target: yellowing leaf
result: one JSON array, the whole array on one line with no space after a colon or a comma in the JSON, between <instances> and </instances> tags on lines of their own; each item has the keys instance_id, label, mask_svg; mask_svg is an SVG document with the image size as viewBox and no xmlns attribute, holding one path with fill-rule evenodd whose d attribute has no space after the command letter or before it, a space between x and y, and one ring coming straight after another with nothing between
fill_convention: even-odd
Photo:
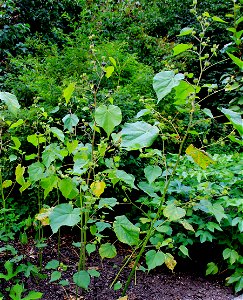
<instances>
[{"instance_id":1,"label":"yellowing leaf","mask_svg":"<svg viewBox=\"0 0 243 300\"><path fill-rule=\"evenodd\" d=\"M96 181L92 183L90 187L91 187L92 193L97 197L101 197L99 196L103 193L106 186L105 182L101 181Z\"/></svg>"},{"instance_id":2,"label":"yellowing leaf","mask_svg":"<svg viewBox=\"0 0 243 300\"><path fill-rule=\"evenodd\" d=\"M31 182L29 181L25 181L27 182L24 182L19 190L21 193L25 190L29 188L31 184Z\"/></svg>"},{"instance_id":3,"label":"yellowing leaf","mask_svg":"<svg viewBox=\"0 0 243 300\"><path fill-rule=\"evenodd\" d=\"M173 256L169 253L166 253L165 256L165 263L168 268L172 271L173 271L177 263Z\"/></svg>"},{"instance_id":4,"label":"yellowing leaf","mask_svg":"<svg viewBox=\"0 0 243 300\"><path fill-rule=\"evenodd\" d=\"M40 212L35 216L35 219L40 221L43 227L44 226L49 225L50 221L49 220L49 216L53 209L54 208L41 208Z\"/></svg>"},{"instance_id":5,"label":"yellowing leaf","mask_svg":"<svg viewBox=\"0 0 243 300\"><path fill-rule=\"evenodd\" d=\"M186 154L192 157L195 163L199 165L201 168L206 169L210 164L214 164L215 162L207 153L203 151L198 149L191 144L186 150Z\"/></svg>"},{"instance_id":6,"label":"yellowing leaf","mask_svg":"<svg viewBox=\"0 0 243 300\"><path fill-rule=\"evenodd\" d=\"M63 94L64 99L65 97L66 103L67 104L68 104L70 100L75 89L75 87L76 83L74 82L73 82L69 84L67 88L64 89Z\"/></svg>"},{"instance_id":7,"label":"yellowing leaf","mask_svg":"<svg viewBox=\"0 0 243 300\"><path fill-rule=\"evenodd\" d=\"M185 220L180 220L179 223L181 223L183 227L187 230L195 232L195 231L192 225Z\"/></svg>"},{"instance_id":8,"label":"yellowing leaf","mask_svg":"<svg viewBox=\"0 0 243 300\"><path fill-rule=\"evenodd\" d=\"M21 184L19 185L24 185L25 183L25 181L23 175L25 171L25 167L23 166L22 168L20 164L19 163L15 170L16 179L17 183Z\"/></svg>"},{"instance_id":9,"label":"yellowing leaf","mask_svg":"<svg viewBox=\"0 0 243 300\"><path fill-rule=\"evenodd\" d=\"M128 300L128 296L123 296L125 297L121 297L117 300Z\"/></svg>"},{"instance_id":10,"label":"yellowing leaf","mask_svg":"<svg viewBox=\"0 0 243 300\"><path fill-rule=\"evenodd\" d=\"M106 72L105 76L108 78L111 76L114 71L114 66L109 66L105 68L105 74Z\"/></svg>"},{"instance_id":11,"label":"yellowing leaf","mask_svg":"<svg viewBox=\"0 0 243 300\"><path fill-rule=\"evenodd\" d=\"M110 62L116 67L116 61L113 57L109 57Z\"/></svg>"},{"instance_id":12,"label":"yellowing leaf","mask_svg":"<svg viewBox=\"0 0 243 300\"><path fill-rule=\"evenodd\" d=\"M2 185L2 188L7 188L11 186L12 185L12 181L10 180L5 180Z\"/></svg>"}]
</instances>

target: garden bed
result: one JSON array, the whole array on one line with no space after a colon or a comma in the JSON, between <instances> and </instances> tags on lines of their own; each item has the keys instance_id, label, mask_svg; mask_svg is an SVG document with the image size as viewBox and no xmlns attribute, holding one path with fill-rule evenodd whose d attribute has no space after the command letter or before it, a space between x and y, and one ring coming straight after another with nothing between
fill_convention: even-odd
<instances>
[{"instance_id":1,"label":"garden bed","mask_svg":"<svg viewBox=\"0 0 243 300\"><path fill-rule=\"evenodd\" d=\"M157 300L195 300L199 299L208 300L223 300L234 299L233 291L230 287L225 287L222 277L204 277L201 270L197 270L197 266L193 271L190 264L186 270L184 265L182 271L182 266L176 267L173 273L163 268L158 268L150 273L137 271L135 278L130 287L127 294L129 300L138 300L142 299ZM59 268L62 274L60 280L50 282L51 274L54 270L46 270L45 267L50 260L58 260L57 247L57 241L53 238L49 238L46 246L43 252L43 269L42 273L48 275L44 280L32 275L28 278L22 276L22 272L18 277L24 284L26 291L36 291L44 293L41 299L50 300L70 300L75 298L76 285L73 283L72 276L76 272L79 255L79 249L72 245L73 236L64 235L61 242L60 257L59 261L65 266L67 266L67 270L63 271ZM119 298L121 292L109 287L123 264L124 258L131 253L121 245L118 249L118 254L115 258L101 260L100 255L92 254L87 260L87 268L95 270L101 274L99 278L93 277L91 283L87 291L79 289L79 299L91 300L98 299L114 300ZM16 241L10 243L18 251L18 255L23 255L23 263L29 262L34 265L38 264L38 250L35 246L33 239L27 245L23 245ZM125 282L130 270L130 265L121 274L119 278L120 282ZM4 294L5 289L9 287L10 282L0 281L1 292ZM64 286L58 284L62 280L67 280L70 285ZM6 260L6 253L1 252L0 260ZM1 242L1 248L5 245ZM1 271L4 272L1 267Z\"/></svg>"}]
</instances>

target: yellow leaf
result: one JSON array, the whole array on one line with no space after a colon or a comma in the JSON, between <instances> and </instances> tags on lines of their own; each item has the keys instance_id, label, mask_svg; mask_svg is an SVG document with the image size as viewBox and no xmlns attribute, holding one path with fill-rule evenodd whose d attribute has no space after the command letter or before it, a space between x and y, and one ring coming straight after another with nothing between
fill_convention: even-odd
<instances>
[{"instance_id":1,"label":"yellow leaf","mask_svg":"<svg viewBox=\"0 0 243 300\"><path fill-rule=\"evenodd\" d=\"M106 186L105 182L101 181L96 181L92 183L90 187L91 187L91 190L93 194L97 197L101 197L99 196L103 193Z\"/></svg>"},{"instance_id":2,"label":"yellow leaf","mask_svg":"<svg viewBox=\"0 0 243 300\"><path fill-rule=\"evenodd\" d=\"M26 181L28 182L24 182L19 190L21 193L30 187L31 183L30 181Z\"/></svg>"},{"instance_id":3,"label":"yellow leaf","mask_svg":"<svg viewBox=\"0 0 243 300\"><path fill-rule=\"evenodd\" d=\"M5 180L2 185L2 188L7 188L11 186L12 185L12 181L10 180Z\"/></svg>"},{"instance_id":4,"label":"yellow leaf","mask_svg":"<svg viewBox=\"0 0 243 300\"><path fill-rule=\"evenodd\" d=\"M168 268L172 271L173 271L177 263L173 256L169 253L166 253L165 258L165 263Z\"/></svg>"},{"instance_id":5,"label":"yellow leaf","mask_svg":"<svg viewBox=\"0 0 243 300\"><path fill-rule=\"evenodd\" d=\"M181 223L183 227L187 230L195 232L195 231L192 225L185 220L182 220L178 222Z\"/></svg>"},{"instance_id":6,"label":"yellow leaf","mask_svg":"<svg viewBox=\"0 0 243 300\"><path fill-rule=\"evenodd\" d=\"M192 157L195 163L199 165L201 168L206 169L210 164L214 164L215 162L207 153L203 151L198 149L192 145L190 145L186 150L186 154Z\"/></svg>"},{"instance_id":7,"label":"yellow leaf","mask_svg":"<svg viewBox=\"0 0 243 300\"><path fill-rule=\"evenodd\" d=\"M41 208L40 212L35 216L35 219L40 221L43 227L44 226L49 225L49 216L53 209L54 208Z\"/></svg>"},{"instance_id":8,"label":"yellow leaf","mask_svg":"<svg viewBox=\"0 0 243 300\"><path fill-rule=\"evenodd\" d=\"M105 76L108 78L111 76L114 71L114 66L109 66L105 68L105 74L106 72Z\"/></svg>"},{"instance_id":9,"label":"yellow leaf","mask_svg":"<svg viewBox=\"0 0 243 300\"><path fill-rule=\"evenodd\" d=\"M22 168L21 164L18 164L18 165L15 170L16 179L17 183L21 184L19 185L24 185L25 183L25 181L23 175L25 171L25 167L23 166Z\"/></svg>"},{"instance_id":10,"label":"yellow leaf","mask_svg":"<svg viewBox=\"0 0 243 300\"><path fill-rule=\"evenodd\" d=\"M70 100L75 89L75 84L77 83L73 82L69 84L67 88L63 91L63 96L65 99L66 100L66 104L68 104Z\"/></svg>"},{"instance_id":11,"label":"yellow leaf","mask_svg":"<svg viewBox=\"0 0 243 300\"><path fill-rule=\"evenodd\" d=\"M118 298L118 300L128 300L128 296L126 296Z\"/></svg>"}]
</instances>

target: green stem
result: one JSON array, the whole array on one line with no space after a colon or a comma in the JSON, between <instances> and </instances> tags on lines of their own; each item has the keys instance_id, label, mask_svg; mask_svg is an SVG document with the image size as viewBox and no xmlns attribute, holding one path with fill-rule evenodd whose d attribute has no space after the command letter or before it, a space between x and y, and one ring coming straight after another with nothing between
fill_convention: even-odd
<instances>
[{"instance_id":1,"label":"green stem","mask_svg":"<svg viewBox=\"0 0 243 300\"><path fill-rule=\"evenodd\" d=\"M187 128L186 132L180 146L176 162L175 162L171 175L165 185L163 194L161 198L160 205L157 212L155 217L152 221L150 225L149 231L148 231L141 248L138 255L136 259L133 267L126 282L124 289L121 296L125 296L128 288L133 277L140 259L144 252L148 242L152 234L154 227L155 222L157 221L161 214L163 209L163 205L165 201L165 199L169 186L170 183L174 175L179 164L184 144L186 140L190 129L192 124L194 109L193 111L194 103L192 103L192 109L190 113L190 119Z\"/></svg>"},{"instance_id":2,"label":"green stem","mask_svg":"<svg viewBox=\"0 0 243 300\"><path fill-rule=\"evenodd\" d=\"M85 239L86 237L85 218L83 210L84 206L82 194L81 187L80 185L80 204L81 208L80 223L80 244L81 242L80 250L80 254L78 268L78 272L85 269Z\"/></svg>"},{"instance_id":3,"label":"green stem","mask_svg":"<svg viewBox=\"0 0 243 300\"><path fill-rule=\"evenodd\" d=\"M60 227L58 230L58 260L60 260L60 248L61 240L61 236ZM57 198L58 200L57 201L59 206L60 200L59 191L57 188Z\"/></svg>"},{"instance_id":4,"label":"green stem","mask_svg":"<svg viewBox=\"0 0 243 300\"><path fill-rule=\"evenodd\" d=\"M133 256L137 249L137 247L129 256L126 260L125 262L119 270L117 274L116 275L116 276L110 285L110 288L112 288L114 284L115 284L121 273L126 266L131 260Z\"/></svg>"},{"instance_id":5,"label":"green stem","mask_svg":"<svg viewBox=\"0 0 243 300\"><path fill-rule=\"evenodd\" d=\"M3 190L3 185L2 172L0 167L0 183L1 193L3 205L3 209L4 221L4 229L6 232L6 203Z\"/></svg>"},{"instance_id":6,"label":"green stem","mask_svg":"<svg viewBox=\"0 0 243 300\"><path fill-rule=\"evenodd\" d=\"M39 251L39 259L40 273L42 270L43 256L43 251L42 246ZM39 242L41 242L42 244L43 238L43 229L41 226L40 235L41 235L40 238Z\"/></svg>"}]
</instances>

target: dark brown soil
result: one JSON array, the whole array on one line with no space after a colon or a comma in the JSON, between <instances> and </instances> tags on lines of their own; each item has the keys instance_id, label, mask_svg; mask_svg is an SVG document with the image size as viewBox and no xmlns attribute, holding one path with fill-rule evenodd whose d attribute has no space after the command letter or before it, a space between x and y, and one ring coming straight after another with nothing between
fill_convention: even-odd
<instances>
[{"instance_id":1,"label":"dark brown soil","mask_svg":"<svg viewBox=\"0 0 243 300\"><path fill-rule=\"evenodd\" d=\"M234 298L232 289L224 286L221 278L212 277L210 278L205 278L196 271L186 270L184 265L183 273L181 270L172 273L163 268L159 268L149 274L141 271L136 271L136 276L127 293L128 298L123 298L130 300L197 300L201 299L206 300L228 300ZM24 286L27 291L35 290L43 293L42 299L47 300L70 300L75 299L75 286L72 280L73 273L76 272L79 254L78 253L79 249L72 246L72 236L65 236L62 240L60 261L68 266L68 270L62 273L62 279L66 279L71 283L67 286L63 287L55 282L49 283L51 271L43 270L43 272L49 276L45 279L39 279L33 276L29 278L19 277L20 282L24 282ZM98 254L91 255L87 260L87 267L96 269L101 274L99 278L92 278L90 286L88 291L79 289L79 300L115 300L120 297L121 291L114 291L110 286L123 262L125 256L129 254L129 250L125 249L121 246L118 250L118 255L113 259L105 259L102 262ZM29 241L28 245L23 245L17 242L11 243L18 249L20 254L24 255L24 262L29 261L34 264L38 264L38 253L33 241ZM48 246L44 249L43 256L43 267L52 259L57 259L57 245L56 240L49 238L47 242ZM4 262L8 259L8 254L0 253L0 271L5 273L3 266ZM12 284L1 279L0 278L0 290L6 296L5 290ZM130 271L129 267L122 272L119 280L124 283ZM11 299L5 296L4 300ZM1 248L4 242L0 242Z\"/></svg>"}]
</instances>

